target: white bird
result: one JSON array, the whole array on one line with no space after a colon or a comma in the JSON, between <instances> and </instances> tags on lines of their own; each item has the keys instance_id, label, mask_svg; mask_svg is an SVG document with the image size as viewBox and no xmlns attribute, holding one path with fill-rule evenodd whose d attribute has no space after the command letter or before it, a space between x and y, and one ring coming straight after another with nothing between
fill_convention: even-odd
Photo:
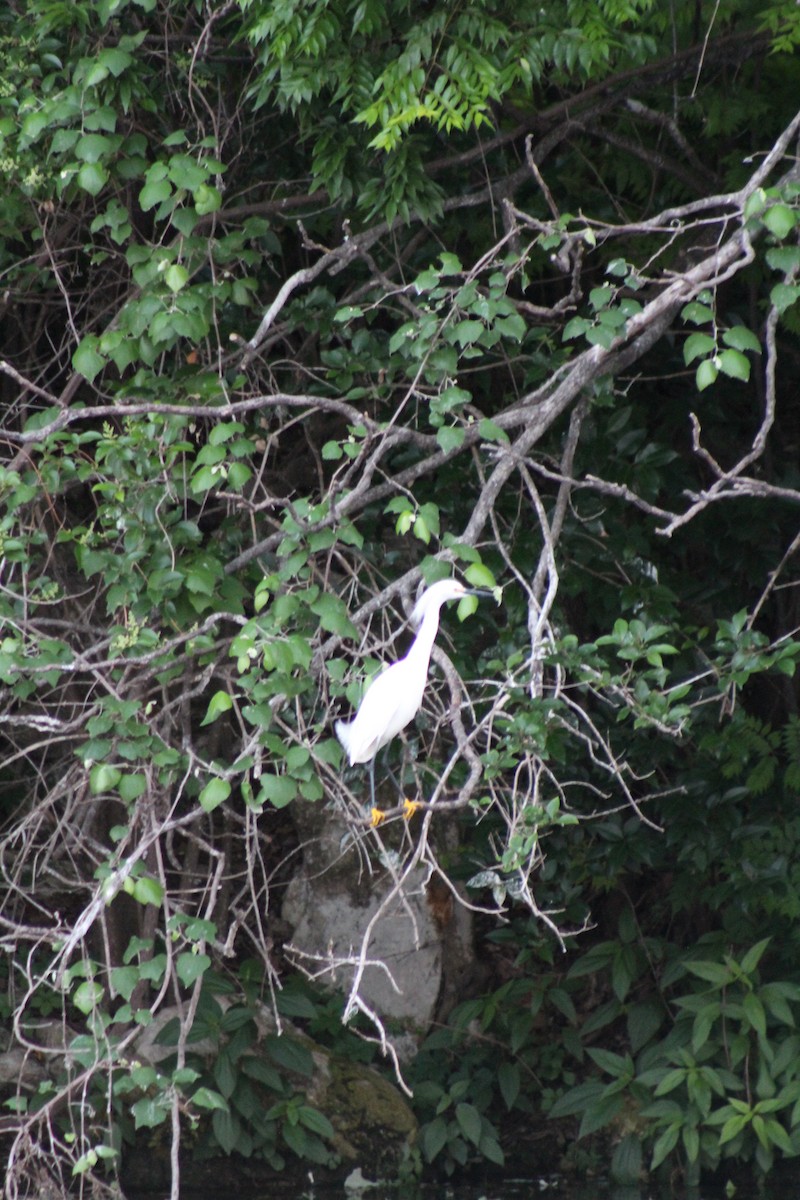
<instances>
[{"instance_id":1,"label":"white bird","mask_svg":"<svg viewBox=\"0 0 800 1200\"><path fill-rule=\"evenodd\" d=\"M382 671L367 688L353 722L336 721L335 726L336 733L348 755L350 764L369 763L372 808L375 808L374 766L376 754L410 723L421 706L433 644L439 626L440 610L444 603L471 595L493 595L489 592L467 588L453 578L436 582L422 594L411 615L410 622L418 630L415 640L405 657Z\"/></svg>"}]
</instances>

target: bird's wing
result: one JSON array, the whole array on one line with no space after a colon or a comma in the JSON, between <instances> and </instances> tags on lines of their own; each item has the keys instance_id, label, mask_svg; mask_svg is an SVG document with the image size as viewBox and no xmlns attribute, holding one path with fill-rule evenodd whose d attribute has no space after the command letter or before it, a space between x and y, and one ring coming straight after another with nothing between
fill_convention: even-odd
<instances>
[{"instance_id":1,"label":"bird's wing","mask_svg":"<svg viewBox=\"0 0 800 1200\"><path fill-rule=\"evenodd\" d=\"M419 707L422 691L415 678L410 679L406 660L394 664L375 678L364 695L355 718L347 730L345 743L351 764L370 761L381 747L385 745L411 721Z\"/></svg>"}]
</instances>

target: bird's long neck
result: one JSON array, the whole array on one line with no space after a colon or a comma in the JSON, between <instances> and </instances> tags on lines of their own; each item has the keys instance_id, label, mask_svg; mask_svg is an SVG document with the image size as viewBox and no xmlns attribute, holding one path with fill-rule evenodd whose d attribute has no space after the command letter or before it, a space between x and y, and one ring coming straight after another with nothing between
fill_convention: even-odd
<instances>
[{"instance_id":1,"label":"bird's long neck","mask_svg":"<svg viewBox=\"0 0 800 1200\"><path fill-rule=\"evenodd\" d=\"M438 630L440 612L439 608L431 608L426 612L414 642L406 657L406 661L417 663L426 674L434 641Z\"/></svg>"}]
</instances>

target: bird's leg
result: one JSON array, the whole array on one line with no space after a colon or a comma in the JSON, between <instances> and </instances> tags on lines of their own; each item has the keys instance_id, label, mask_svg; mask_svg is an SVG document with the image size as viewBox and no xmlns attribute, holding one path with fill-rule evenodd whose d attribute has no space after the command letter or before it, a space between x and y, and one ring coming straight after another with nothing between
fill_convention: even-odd
<instances>
[{"instance_id":1,"label":"bird's leg","mask_svg":"<svg viewBox=\"0 0 800 1200\"><path fill-rule=\"evenodd\" d=\"M385 820L386 813L376 807L374 774L375 766L375 756L369 762L370 792L371 796L370 819L371 826L375 828Z\"/></svg>"},{"instance_id":2,"label":"bird's leg","mask_svg":"<svg viewBox=\"0 0 800 1200\"><path fill-rule=\"evenodd\" d=\"M383 769L385 773L389 778L391 782L397 790L398 796L402 796L402 786L389 765L389 745L387 745L384 751L383 758Z\"/></svg>"},{"instance_id":3,"label":"bird's leg","mask_svg":"<svg viewBox=\"0 0 800 1200\"><path fill-rule=\"evenodd\" d=\"M387 745L384 755L383 763L384 769L396 789L398 796L398 802L402 802L403 810L402 815L404 820L408 821L422 806L421 802L417 800L412 800L405 796L402 784L397 778L393 772L389 764L389 748Z\"/></svg>"},{"instance_id":4,"label":"bird's leg","mask_svg":"<svg viewBox=\"0 0 800 1200\"><path fill-rule=\"evenodd\" d=\"M385 770L396 789L398 797L398 803L402 802L403 810L402 815L404 820L407 821L422 807L422 803L418 800L411 800L405 794L402 783L399 781L391 769L388 762L389 754L389 748L387 745L384 755L383 765Z\"/></svg>"}]
</instances>

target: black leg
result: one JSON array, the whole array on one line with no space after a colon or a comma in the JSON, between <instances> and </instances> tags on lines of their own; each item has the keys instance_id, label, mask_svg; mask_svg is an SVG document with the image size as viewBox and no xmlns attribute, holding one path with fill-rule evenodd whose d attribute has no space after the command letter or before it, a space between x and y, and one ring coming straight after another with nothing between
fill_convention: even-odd
<instances>
[{"instance_id":1,"label":"black leg","mask_svg":"<svg viewBox=\"0 0 800 1200\"><path fill-rule=\"evenodd\" d=\"M382 767L385 774L387 775L397 791L398 796L402 796L402 788L400 782L393 772L389 763L389 755L390 745L387 744L382 757Z\"/></svg>"},{"instance_id":2,"label":"black leg","mask_svg":"<svg viewBox=\"0 0 800 1200\"><path fill-rule=\"evenodd\" d=\"M375 758L373 757L369 763L369 775L370 781L371 803L371 807L375 809L375 781L374 777L375 767Z\"/></svg>"}]
</instances>

